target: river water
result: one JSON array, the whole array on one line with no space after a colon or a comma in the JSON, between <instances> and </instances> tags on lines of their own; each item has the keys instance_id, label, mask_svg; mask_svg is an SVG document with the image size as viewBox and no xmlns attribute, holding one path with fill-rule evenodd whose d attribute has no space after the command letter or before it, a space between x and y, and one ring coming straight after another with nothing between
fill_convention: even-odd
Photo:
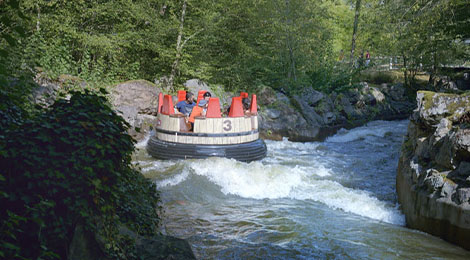
<instances>
[{"instance_id":1,"label":"river water","mask_svg":"<svg viewBox=\"0 0 470 260\"><path fill-rule=\"evenodd\" d=\"M191 245L198 259L470 259L470 252L427 234L406 228L404 217L398 208L395 187L395 178L401 143L406 132L408 121L374 121L365 126L349 130L341 130L335 135L322 142L297 143L286 141L266 141L269 155L262 161L247 163L221 158L211 158L203 160L163 161L154 159L145 152L145 142L139 143L134 162L140 165L145 176L154 180L161 194L165 210L163 227L167 234L187 239Z\"/></svg>"}]
</instances>

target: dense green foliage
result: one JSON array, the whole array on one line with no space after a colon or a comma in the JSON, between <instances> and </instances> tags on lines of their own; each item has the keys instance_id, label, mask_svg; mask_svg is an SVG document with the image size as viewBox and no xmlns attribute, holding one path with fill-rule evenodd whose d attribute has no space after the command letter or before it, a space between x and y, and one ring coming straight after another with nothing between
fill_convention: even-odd
<instances>
[{"instance_id":1,"label":"dense green foliage","mask_svg":"<svg viewBox=\"0 0 470 260\"><path fill-rule=\"evenodd\" d=\"M333 78L336 55L333 49L337 27L333 18L336 3L305 0L247 1L243 0L231 1L175 1L153 0L130 1L126 0L90 1L25 0L18 6L28 19L19 21L26 29L27 40L21 42L21 62L32 70L40 66L53 77L63 74L70 74L92 82L101 81L108 82L142 78L152 81L174 73L176 85L190 78L199 78L211 83L223 84L227 89L244 89L266 84L286 91L312 85L326 85ZM187 2L187 10L183 18L182 7ZM181 36L180 50L177 47L177 37ZM8 8L4 8L4 14L13 12ZM179 64L175 67L177 56Z\"/></svg>"},{"instance_id":2,"label":"dense green foliage","mask_svg":"<svg viewBox=\"0 0 470 260\"><path fill-rule=\"evenodd\" d=\"M0 13L8 19L2 21L4 38L0 46L7 46L15 40L7 34L25 34L28 39L19 42L19 64L34 71L36 66L40 66L51 75L68 74L79 77L90 82L112 82L133 79L145 79L151 81L165 77L175 78L174 83L178 85L190 78L198 78L213 84L221 84L228 89L251 89L263 84L288 92L311 86L322 89L332 89L349 81L342 78L355 71L337 65L340 50L344 51L344 62L350 62L351 41L355 19L357 23L354 60L368 49L374 57L383 56L392 57L399 56L405 59L407 71L434 70L438 65L464 62L469 56L469 45L463 42L470 37L468 20L470 4L464 0L383 1L371 0L354 1L348 0L315 1L311 0L223 0L219 1L203 0L146 0L132 1L126 0L90 1L25 0L18 4L18 10L7 6L7 2L19 2L10 0L0 3L4 7ZM361 4L360 15L355 16L355 4Z\"/></svg>"},{"instance_id":3,"label":"dense green foliage","mask_svg":"<svg viewBox=\"0 0 470 260\"><path fill-rule=\"evenodd\" d=\"M126 134L127 126L126 122L112 110L103 96L87 92L73 92L70 100L62 99L56 101L50 108L41 110L25 119L9 111L1 111L3 123L0 135L0 164L2 168L0 179L0 216L2 223L0 230L0 257L4 259L21 258L65 258L75 226L81 222L88 229L98 233L104 238L106 251L113 258L133 258L131 244L118 233L118 226L123 225L142 235L156 234L159 222L158 209L158 194L154 185L131 166L131 155L134 149L134 140Z\"/></svg>"}]
</instances>

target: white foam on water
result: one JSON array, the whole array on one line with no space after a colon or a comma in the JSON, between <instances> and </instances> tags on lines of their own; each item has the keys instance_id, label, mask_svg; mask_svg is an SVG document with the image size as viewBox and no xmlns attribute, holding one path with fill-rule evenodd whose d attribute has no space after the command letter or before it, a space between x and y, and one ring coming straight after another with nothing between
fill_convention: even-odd
<instances>
[{"instance_id":1,"label":"white foam on water","mask_svg":"<svg viewBox=\"0 0 470 260\"><path fill-rule=\"evenodd\" d=\"M294 198L304 200L308 199L320 202L334 209L340 209L347 212L389 223L400 225L404 225L405 221L404 217L399 210L372 196L367 192L353 189L345 187L336 182L328 180L320 180L311 182L303 187L294 191L292 195Z\"/></svg>"},{"instance_id":2,"label":"white foam on water","mask_svg":"<svg viewBox=\"0 0 470 260\"><path fill-rule=\"evenodd\" d=\"M162 172L167 170L172 167L173 167L177 164L175 161L169 160L154 160L150 161L138 161L138 162L142 169L141 169L143 173L146 173L150 171L157 171Z\"/></svg>"},{"instance_id":3,"label":"white foam on water","mask_svg":"<svg viewBox=\"0 0 470 260\"><path fill-rule=\"evenodd\" d=\"M174 186L179 184L187 179L189 175L189 171L185 170L182 171L182 172L178 174L171 177L171 178L156 182L157 188L160 188L168 186Z\"/></svg>"},{"instance_id":4,"label":"white foam on water","mask_svg":"<svg viewBox=\"0 0 470 260\"><path fill-rule=\"evenodd\" d=\"M399 211L374 197L366 192L345 187L335 181L318 179L322 176L327 176L332 173L321 165L309 167L292 167L280 165L264 165L260 162L254 162L247 164L228 159L218 158L210 158L212 159L192 161L189 165L195 174L207 177L212 182L219 186L224 194L231 194L246 198L259 199L272 199L287 198L301 200L311 200L320 202L330 207L381 221L400 225L404 225L404 218Z\"/></svg>"},{"instance_id":5,"label":"white foam on water","mask_svg":"<svg viewBox=\"0 0 470 260\"><path fill-rule=\"evenodd\" d=\"M152 135L154 135L154 131L153 129L150 133L145 136L144 137L143 139L136 144L135 143L135 147L141 149L141 148L145 148L146 147L149 140Z\"/></svg>"},{"instance_id":6,"label":"white foam on water","mask_svg":"<svg viewBox=\"0 0 470 260\"><path fill-rule=\"evenodd\" d=\"M301 151L305 151L312 150L316 149L318 147L319 143L307 142L304 143L300 142L292 142L287 139L289 138L284 137L282 141L279 141L265 140L265 142L268 148L268 150L278 150L293 149Z\"/></svg>"},{"instance_id":7,"label":"white foam on water","mask_svg":"<svg viewBox=\"0 0 470 260\"><path fill-rule=\"evenodd\" d=\"M373 121L364 126L359 127L349 130L344 129L340 129L336 135L327 138L326 142L334 143L338 143L349 142L358 140L362 139L366 139L369 137L377 137L381 138L385 137L388 133L396 131L396 129L401 129L404 125L406 121Z\"/></svg>"}]
</instances>

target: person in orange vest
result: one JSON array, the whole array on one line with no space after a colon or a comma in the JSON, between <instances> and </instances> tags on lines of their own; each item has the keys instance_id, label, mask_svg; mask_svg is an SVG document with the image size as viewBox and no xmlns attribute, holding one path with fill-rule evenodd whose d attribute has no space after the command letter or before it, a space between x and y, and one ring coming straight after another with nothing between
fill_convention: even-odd
<instances>
[{"instance_id":1,"label":"person in orange vest","mask_svg":"<svg viewBox=\"0 0 470 260\"><path fill-rule=\"evenodd\" d=\"M205 116L207 109L208 105L208 101L204 99L203 99L199 101L198 105L193 108L190 116L188 120L191 124L191 130L195 129L194 128L195 117L201 116Z\"/></svg>"}]
</instances>

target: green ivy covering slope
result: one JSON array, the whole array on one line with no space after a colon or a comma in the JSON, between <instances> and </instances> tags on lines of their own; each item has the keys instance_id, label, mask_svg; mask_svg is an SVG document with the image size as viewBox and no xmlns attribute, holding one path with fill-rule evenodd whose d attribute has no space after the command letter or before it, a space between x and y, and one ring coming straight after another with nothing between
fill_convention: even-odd
<instances>
[{"instance_id":1,"label":"green ivy covering slope","mask_svg":"<svg viewBox=\"0 0 470 260\"><path fill-rule=\"evenodd\" d=\"M0 110L2 125L0 133L0 194L0 220L0 259L66 259L75 227L79 224L102 238L105 254L112 259L131 259L136 257L130 238L119 235L118 228L123 225L142 236L156 234L159 223L159 195L154 184L142 176L130 163L135 141L126 132L129 125L113 111L103 95L86 91L84 93L72 92L70 99L60 99L48 109L41 109L35 114L28 117L22 116L21 107ZM3 102L8 100L9 96L2 92L0 98Z\"/></svg>"}]
</instances>

